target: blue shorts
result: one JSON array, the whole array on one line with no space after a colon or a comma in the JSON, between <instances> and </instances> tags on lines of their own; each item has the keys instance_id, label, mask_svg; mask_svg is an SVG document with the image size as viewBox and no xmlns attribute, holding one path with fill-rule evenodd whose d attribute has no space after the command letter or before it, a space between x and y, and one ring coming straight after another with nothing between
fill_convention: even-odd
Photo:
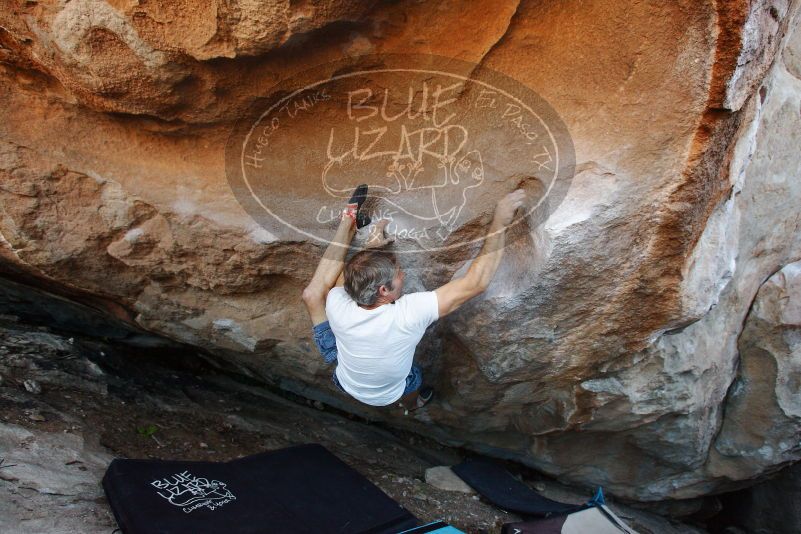
<instances>
[{"instance_id":1,"label":"blue shorts","mask_svg":"<svg viewBox=\"0 0 801 534\"><path fill-rule=\"evenodd\" d=\"M337 362L337 354L336 339L331 329L328 321L313 326L313 338L324 360L328 364ZM417 364L413 364L409 373L406 379L406 386L402 395L406 395L418 390L422 384L422 370ZM332 381L340 390L346 393L339 382L334 371L332 375Z\"/></svg>"}]
</instances>

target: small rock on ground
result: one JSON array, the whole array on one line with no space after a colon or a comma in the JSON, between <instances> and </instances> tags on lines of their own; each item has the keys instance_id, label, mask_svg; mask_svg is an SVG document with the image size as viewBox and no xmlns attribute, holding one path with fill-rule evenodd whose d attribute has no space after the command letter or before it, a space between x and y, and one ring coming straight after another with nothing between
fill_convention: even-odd
<instances>
[{"instance_id":1,"label":"small rock on ground","mask_svg":"<svg viewBox=\"0 0 801 534\"><path fill-rule=\"evenodd\" d=\"M449 466L436 466L425 470L425 479L427 483L439 489L449 491L456 491L471 494L476 492L453 472Z\"/></svg>"}]
</instances>

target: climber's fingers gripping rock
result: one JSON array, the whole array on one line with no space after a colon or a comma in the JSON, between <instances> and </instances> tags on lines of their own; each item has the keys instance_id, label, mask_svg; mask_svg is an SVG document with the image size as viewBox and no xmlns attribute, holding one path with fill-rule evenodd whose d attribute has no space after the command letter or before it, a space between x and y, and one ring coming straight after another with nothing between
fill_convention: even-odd
<instances>
[{"instance_id":1,"label":"climber's fingers gripping rock","mask_svg":"<svg viewBox=\"0 0 801 534\"><path fill-rule=\"evenodd\" d=\"M500 225L505 226L510 224L514 216L516 210L524 204L526 197L526 192L522 189L518 189L504 196L497 204L493 221Z\"/></svg>"}]
</instances>

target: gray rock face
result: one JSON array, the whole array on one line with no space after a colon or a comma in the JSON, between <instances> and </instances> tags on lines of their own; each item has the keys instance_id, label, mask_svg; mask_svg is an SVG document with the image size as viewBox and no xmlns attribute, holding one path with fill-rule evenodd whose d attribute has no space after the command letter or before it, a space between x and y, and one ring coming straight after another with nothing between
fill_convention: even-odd
<instances>
[{"instance_id":1,"label":"gray rock face","mask_svg":"<svg viewBox=\"0 0 801 534\"><path fill-rule=\"evenodd\" d=\"M106 534L115 528L113 516L105 504L103 492L99 482L112 457L98 446L88 444L78 435L66 433L52 433L28 429L12 424L0 424L0 452L3 462L0 466L0 531L18 534L36 534L45 532L55 534L72 534L78 532L90 534Z\"/></svg>"},{"instance_id":2,"label":"gray rock face","mask_svg":"<svg viewBox=\"0 0 801 534\"><path fill-rule=\"evenodd\" d=\"M739 339L739 366L736 379L729 393L724 422L715 444L716 451L736 467L737 475L749 473L754 476L798 459L801 448L801 346L801 261L787 265L773 275L761 286L747 318L744 329Z\"/></svg>"}]
</instances>

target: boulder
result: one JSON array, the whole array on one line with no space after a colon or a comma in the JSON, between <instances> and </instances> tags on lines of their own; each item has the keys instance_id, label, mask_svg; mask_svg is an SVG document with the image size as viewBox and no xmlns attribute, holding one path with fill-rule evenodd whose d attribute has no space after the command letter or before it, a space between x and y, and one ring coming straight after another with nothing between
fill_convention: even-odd
<instances>
[{"instance_id":1,"label":"boulder","mask_svg":"<svg viewBox=\"0 0 801 534\"><path fill-rule=\"evenodd\" d=\"M453 491L471 494L476 492L450 469L450 467L446 466L437 466L426 469L425 474L425 481L429 484L436 488L447 491Z\"/></svg>"},{"instance_id":2,"label":"boulder","mask_svg":"<svg viewBox=\"0 0 801 534\"><path fill-rule=\"evenodd\" d=\"M0 18L0 267L7 277L91 307L129 329L203 348L218 365L362 415L537 468L568 482L602 486L620 496L639 500L686 499L739 487L801 455L775 447L752 468L751 432L728 413L765 414L748 391L734 386L770 378L790 385L790 366L769 368L780 356L742 356L768 330L754 327L742 340L743 324L764 280L799 259L799 156L799 0L645 3L627 4L613 1L389 3L335 1L276 5L253 2L204 3L188 0L169 6L75 0L67 3L10 2ZM384 193L376 209L412 210L440 177L463 186L448 192L448 224L417 227L418 232L442 230L461 246L421 252L419 234L397 235L395 245L408 272L407 291L431 289L460 274L474 253L498 194L522 185L542 201L511 230L502 266L488 291L430 329L417 356L439 400L413 417L370 411L338 395L311 340L310 323L299 297L334 227L323 215L367 172L383 180L377 161L358 149L321 166L331 129L347 131L378 106L337 98L362 89L348 83L360 71L365 81L421 88L428 77L462 79L448 104L472 142L460 153L446 153L418 183L407 168L383 169L407 191L396 204ZM310 80L325 89L305 93L285 111L293 127L255 137L276 148L267 168L275 178L257 191L275 208L261 219L231 174L230 147L258 110L286 98L290 89ZM561 160L541 159L520 137L545 138L537 127L553 126ZM530 124L507 101L511 87L535 104ZM387 72L411 61L414 75L391 77ZM759 436L770 441L795 426L789 419L777 418L789 427Z\"/></svg>"}]
</instances>

